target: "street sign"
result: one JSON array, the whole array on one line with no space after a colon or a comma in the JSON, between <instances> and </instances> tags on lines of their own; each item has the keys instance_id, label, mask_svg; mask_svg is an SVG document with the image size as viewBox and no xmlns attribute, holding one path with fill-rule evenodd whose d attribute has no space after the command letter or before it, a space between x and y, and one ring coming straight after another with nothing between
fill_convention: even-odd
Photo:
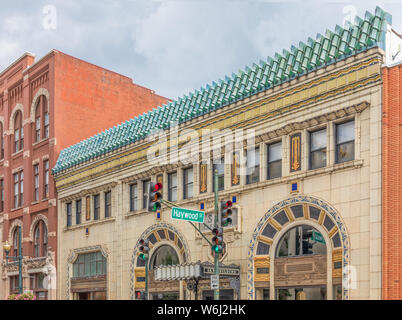
<instances>
[{"instance_id":1,"label":"street sign","mask_svg":"<svg viewBox=\"0 0 402 320\"><path fill-rule=\"evenodd\" d=\"M219 275L211 275L211 290L215 290L219 289Z\"/></svg>"},{"instance_id":2,"label":"street sign","mask_svg":"<svg viewBox=\"0 0 402 320\"><path fill-rule=\"evenodd\" d=\"M222 267L222 265L219 269L219 275L227 277L225 276L231 277L236 276L240 276L240 268L238 267ZM203 266L203 270L202 271L204 275L213 275L214 273L214 266Z\"/></svg>"},{"instance_id":3,"label":"street sign","mask_svg":"<svg viewBox=\"0 0 402 320\"><path fill-rule=\"evenodd\" d=\"M180 208L172 208L172 219L187 221L189 221L199 223L204 223L205 216L205 212L186 209Z\"/></svg>"},{"instance_id":4,"label":"street sign","mask_svg":"<svg viewBox=\"0 0 402 320\"><path fill-rule=\"evenodd\" d=\"M320 233L313 230L312 233L312 238L310 238L314 241L319 242L325 244L325 242L324 238Z\"/></svg>"}]
</instances>

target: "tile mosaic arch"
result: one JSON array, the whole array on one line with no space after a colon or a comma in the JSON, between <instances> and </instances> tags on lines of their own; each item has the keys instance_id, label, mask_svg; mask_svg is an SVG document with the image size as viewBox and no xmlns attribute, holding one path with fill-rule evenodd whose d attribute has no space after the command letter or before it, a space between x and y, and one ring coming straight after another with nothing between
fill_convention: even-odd
<instances>
[{"instance_id":1,"label":"tile mosaic arch","mask_svg":"<svg viewBox=\"0 0 402 320\"><path fill-rule=\"evenodd\" d=\"M276 235L284 226L296 220L310 220L322 225L327 232L334 250L338 249L342 249L343 254L342 259L343 267L349 266L349 242L346 227L338 212L331 206L327 203L319 199L309 196L300 195L280 202L271 208L262 218L255 229L250 242L248 256L248 266L247 283L248 299L253 300L255 295L254 280L254 258L260 256L267 256L270 254L271 246ZM343 287L343 299L349 299L349 293L347 289Z\"/></svg>"},{"instance_id":2,"label":"tile mosaic arch","mask_svg":"<svg viewBox=\"0 0 402 320\"><path fill-rule=\"evenodd\" d=\"M176 247L181 254L184 263L190 261L190 252L186 241L184 236L177 228L170 224L161 222L150 227L143 232L139 238L134 248L130 264L130 295L132 300L134 300L134 296L135 278L134 280L135 269L137 265L138 256L137 254L140 245L139 242L140 239L148 239L151 245L150 248L152 253L152 248L159 242L163 241L167 241L171 242L174 247Z\"/></svg>"}]
</instances>

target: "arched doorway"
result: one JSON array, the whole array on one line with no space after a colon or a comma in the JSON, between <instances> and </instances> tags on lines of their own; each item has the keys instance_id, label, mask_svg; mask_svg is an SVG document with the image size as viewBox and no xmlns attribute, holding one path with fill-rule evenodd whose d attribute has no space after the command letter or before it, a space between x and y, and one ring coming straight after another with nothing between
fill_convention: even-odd
<instances>
[{"instance_id":1,"label":"arched doorway","mask_svg":"<svg viewBox=\"0 0 402 320\"><path fill-rule=\"evenodd\" d=\"M327 300L327 247L323 235L315 228L309 225L298 225L285 232L280 239L276 247L274 258L274 272L275 300Z\"/></svg>"},{"instance_id":2,"label":"arched doorway","mask_svg":"<svg viewBox=\"0 0 402 320\"><path fill-rule=\"evenodd\" d=\"M163 283L159 283L154 280L154 269L160 266L175 265L180 264L179 256L174 248L169 244L162 244L155 249L150 257L149 264L149 277L150 281L149 288L149 300L179 300L180 296L180 281L171 281ZM164 288L161 288L161 285L164 285Z\"/></svg>"},{"instance_id":3,"label":"arched doorway","mask_svg":"<svg viewBox=\"0 0 402 320\"><path fill-rule=\"evenodd\" d=\"M163 265L173 265L184 264L190 260L190 254L187 243L181 233L172 225L165 223L159 223L150 227L144 231L138 240L133 252L131 263L132 276L132 299L136 299L138 293L145 290L145 262L138 257L139 239L148 239L150 248L148 264L149 270L149 293L150 299L159 300L166 300L185 299L186 289L184 281L155 281L153 268Z\"/></svg>"},{"instance_id":4,"label":"arched doorway","mask_svg":"<svg viewBox=\"0 0 402 320\"><path fill-rule=\"evenodd\" d=\"M258 224L253 234L249 250L248 277L248 299L349 299L349 294L348 288L342 286L342 270L349 266L349 244L345 226L339 215L330 205L319 199L307 196L298 196L283 201L271 208L263 217Z\"/></svg>"}]
</instances>

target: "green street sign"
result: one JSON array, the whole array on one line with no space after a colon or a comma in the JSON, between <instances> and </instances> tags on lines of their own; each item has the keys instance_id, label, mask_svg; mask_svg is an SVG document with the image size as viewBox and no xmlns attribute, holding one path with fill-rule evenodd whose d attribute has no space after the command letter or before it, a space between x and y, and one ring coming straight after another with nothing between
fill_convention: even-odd
<instances>
[{"instance_id":1,"label":"green street sign","mask_svg":"<svg viewBox=\"0 0 402 320\"><path fill-rule=\"evenodd\" d=\"M187 221L189 221L199 223L204 223L205 216L205 212L186 209L180 208L172 208L172 219Z\"/></svg>"},{"instance_id":2,"label":"green street sign","mask_svg":"<svg viewBox=\"0 0 402 320\"><path fill-rule=\"evenodd\" d=\"M323 236L318 232L313 231L312 234L312 238L310 238L314 241L319 242L325 244L325 241Z\"/></svg>"}]
</instances>

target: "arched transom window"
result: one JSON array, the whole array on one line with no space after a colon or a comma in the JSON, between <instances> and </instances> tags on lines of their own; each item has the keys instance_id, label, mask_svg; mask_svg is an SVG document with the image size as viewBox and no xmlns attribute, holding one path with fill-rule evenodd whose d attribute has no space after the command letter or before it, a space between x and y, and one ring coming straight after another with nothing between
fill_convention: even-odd
<instances>
[{"instance_id":1,"label":"arched transom window","mask_svg":"<svg viewBox=\"0 0 402 320\"><path fill-rule=\"evenodd\" d=\"M23 119L22 112L18 111L15 116L14 121L14 153L21 151L24 147L24 138Z\"/></svg>"},{"instance_id":2,"label":"arched transom window","mask_svg":"<svg viewBox=\"0 0 402 320\"><path fill-rule=\"evenodd\" d=\"M46 225L43 220L40 220L35 227L34 232L34 257L43 257L47 255L48 245L48 234Z\"/></svg>"}]
</instances>

